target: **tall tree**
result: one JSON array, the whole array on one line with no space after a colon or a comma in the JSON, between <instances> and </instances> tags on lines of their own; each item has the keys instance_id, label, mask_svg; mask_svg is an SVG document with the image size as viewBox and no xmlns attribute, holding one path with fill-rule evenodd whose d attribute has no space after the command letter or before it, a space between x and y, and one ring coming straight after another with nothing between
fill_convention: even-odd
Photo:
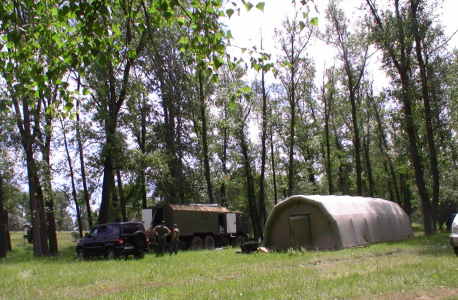
<instances>
[{"instance_id":1,"label":"tall tree","mask_svg":"<svg viewBox=\"0 0 458 300\"><path fill-rule=\"evenodd\" d=\"M326 35L324 38L327 43L335 46L339 50L338 58L343 62L343 68L346 78L343 83L346 88L351 107L352 130L354 135L353 139L355 154L356 178L356 183L357 187L356 194L362 197L363 193L362 174L363 172L361 154L361 144L360 131L358 119L358 95L361 83L364 73L368 56L368 44L363 34L352 34L349 28L350 20L346 18L343 10L338 6L341 1L335 0L330 0L326 11L328 20L330 25L326 30Z\"/></svg>"},{"instance_id":2,"label":"tall tree","mask_svg":"<svg viewBox=\"0 0 458 300\"><path fill-rule=\"evenodd\" d=\"M294 164L295 159L296 123L296 108L300 99L298 87L301 83L301 80L305 79L305 74L307 70L307 62L303 57L307 46L314 32L313 26L306 26L302 33L297 16L293 19L287 18L283 23L283 31L279 29L275 29L275 37L278 41L283 53L282 63L286 66L287 71L280 75L280 79L286 91L289 105L289 124L288 147L288 156L289 160L288 167L288 197L294 194L294 175L296 171Z\"/></svg>"},{"instance_id":3,"label":"tall tree","mask_svg":"<svg viewBox=\"0 0 458 300\"><path fill-rule=\"evenodd\" d=\"M373 33L374 42L383 51L385 65L392 67L396 70L401 87L400 98L403 105L403 110L405 118L404 125L409 141L410 157L414 168L416 184L421 201L425 234L434 234L439 192L439 174L437 157L432 124L431 100L426 63L423 58L428 52L426 45L426 38L430 36L433 31L431 13L435 6L428 6L425 1L410 0L405 2L393 1L391 10L387 10L382 13L375 0L365 0L371 15L370 27ZM419 137L423 127L426 132L426 139L428 143L427 156L422 155L423 150ZM423 103L419 105L416 95L416 79L417 69L420 76L420 92ZM432 177L430 189L428 187L429 182L425 179L426 171L430 172ZM420 112L424 117L422 123L416 117Z\"/></svg>"},{"instance_id":4,"label":"tall tree","mask_svg":"<svg viewBox=\"0 0 458 300\"><path fill-rule=\"evenodd\" d=\"M79 103L80 103L79 99L76 99L76 110L77 108L76 117L76 137L79 157L80 165L81 179L83 186L84 200L85 200L87 215L89 226L91 229L93 225L93 219L92 219L90 199L86 175L86 169L84 156L83 141L82 135L81 130L82 132L80 117ZM79 79L78 82L79 84Z\"/></svg>"}]
</instances>

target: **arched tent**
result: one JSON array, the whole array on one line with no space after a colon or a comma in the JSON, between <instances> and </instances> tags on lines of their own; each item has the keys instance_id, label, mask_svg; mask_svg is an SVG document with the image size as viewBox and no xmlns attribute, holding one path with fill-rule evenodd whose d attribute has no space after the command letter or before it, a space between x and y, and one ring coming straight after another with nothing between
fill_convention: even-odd
<instances>
[{"instance_id":1,"label":"arched tent","mask_svg":"<svg viewBox=\"0 0 458 300\"><path fill-rule=\"evenodd\" d=\"M304 196L298 195L289 198L275 205L266 223L264 237L263 246L278 250L285 250L289 248L301 248L322 250L331 249L338 249L380 242L406 239L413 236L412 226L408 217L397 203L377 198L347 196L319 195Z\"/></svg>"}]
</instances>

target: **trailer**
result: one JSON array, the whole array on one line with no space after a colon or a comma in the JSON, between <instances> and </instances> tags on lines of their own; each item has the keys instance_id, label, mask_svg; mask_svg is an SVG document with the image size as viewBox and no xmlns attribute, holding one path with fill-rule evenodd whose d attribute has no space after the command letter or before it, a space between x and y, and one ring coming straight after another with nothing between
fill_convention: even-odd
<instances>
[{"instance_id":1,"label":"trailer","mask_svg":"<svg viewBox=\"0 0 458 300\"><path fill-rule=\"evenodd\" d=\"M225 207L214 204L201 204L181 205L167 204L165 205L142 209L142 220L145 230L160 225L161 221L165 221L165 225L170 229L173 229L173 224L177 224L180 231L180 247L183 249L190 249L194 250L203 249L213 249L217 247L232 245L237 246L243 244L247 238L247 224L246 217L242 213L229 210ZM170 242L170 235L166 240Z\"/></svg>"}]
</instances>

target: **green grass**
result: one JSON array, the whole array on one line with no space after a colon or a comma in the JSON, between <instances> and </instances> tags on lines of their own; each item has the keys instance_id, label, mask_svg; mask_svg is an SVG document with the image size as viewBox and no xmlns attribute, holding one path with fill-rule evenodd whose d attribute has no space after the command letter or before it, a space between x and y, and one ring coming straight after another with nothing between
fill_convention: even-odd
<instances>
[{"instance_id":1,"label":"green grass","mask_svg":"<svg viewBox=\"0 0 458 300\"><path fill-rule=\"evenodd\" d=\"M32 245L22 241L22 232L12 233L13 251L0 263L0 299L219 299L421 299L458 299L458 260L448 243L448 234L441 233L434 236L419 236L409 241L377 244L369 247L317 252L290 251L283 253L236 254L236 249L225 249L221 251L182 251L178 255L159 257L149 254L142 260L126 260L105 261L101 259L76 261L75 244L72 240L69 232L58 233L60 256L37 259L33 258Z\"/></svg>"}]
</instances>

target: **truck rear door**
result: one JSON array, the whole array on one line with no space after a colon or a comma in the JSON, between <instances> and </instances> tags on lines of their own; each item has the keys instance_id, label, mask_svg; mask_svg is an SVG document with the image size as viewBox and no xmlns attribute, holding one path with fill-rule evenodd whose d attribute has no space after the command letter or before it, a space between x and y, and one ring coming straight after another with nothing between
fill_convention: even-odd
<instances>
[{"instance_id":1,"label":"truck rear door","mask_svg":"<svg viewBox=\"0 0 458 300\"><path fill-rule=\"evenodd\" d=\"M237 233L236 214L234 213L227 213L226 216L226 232L230 234L235 233Z\"/></svg>"}]
</instances>

